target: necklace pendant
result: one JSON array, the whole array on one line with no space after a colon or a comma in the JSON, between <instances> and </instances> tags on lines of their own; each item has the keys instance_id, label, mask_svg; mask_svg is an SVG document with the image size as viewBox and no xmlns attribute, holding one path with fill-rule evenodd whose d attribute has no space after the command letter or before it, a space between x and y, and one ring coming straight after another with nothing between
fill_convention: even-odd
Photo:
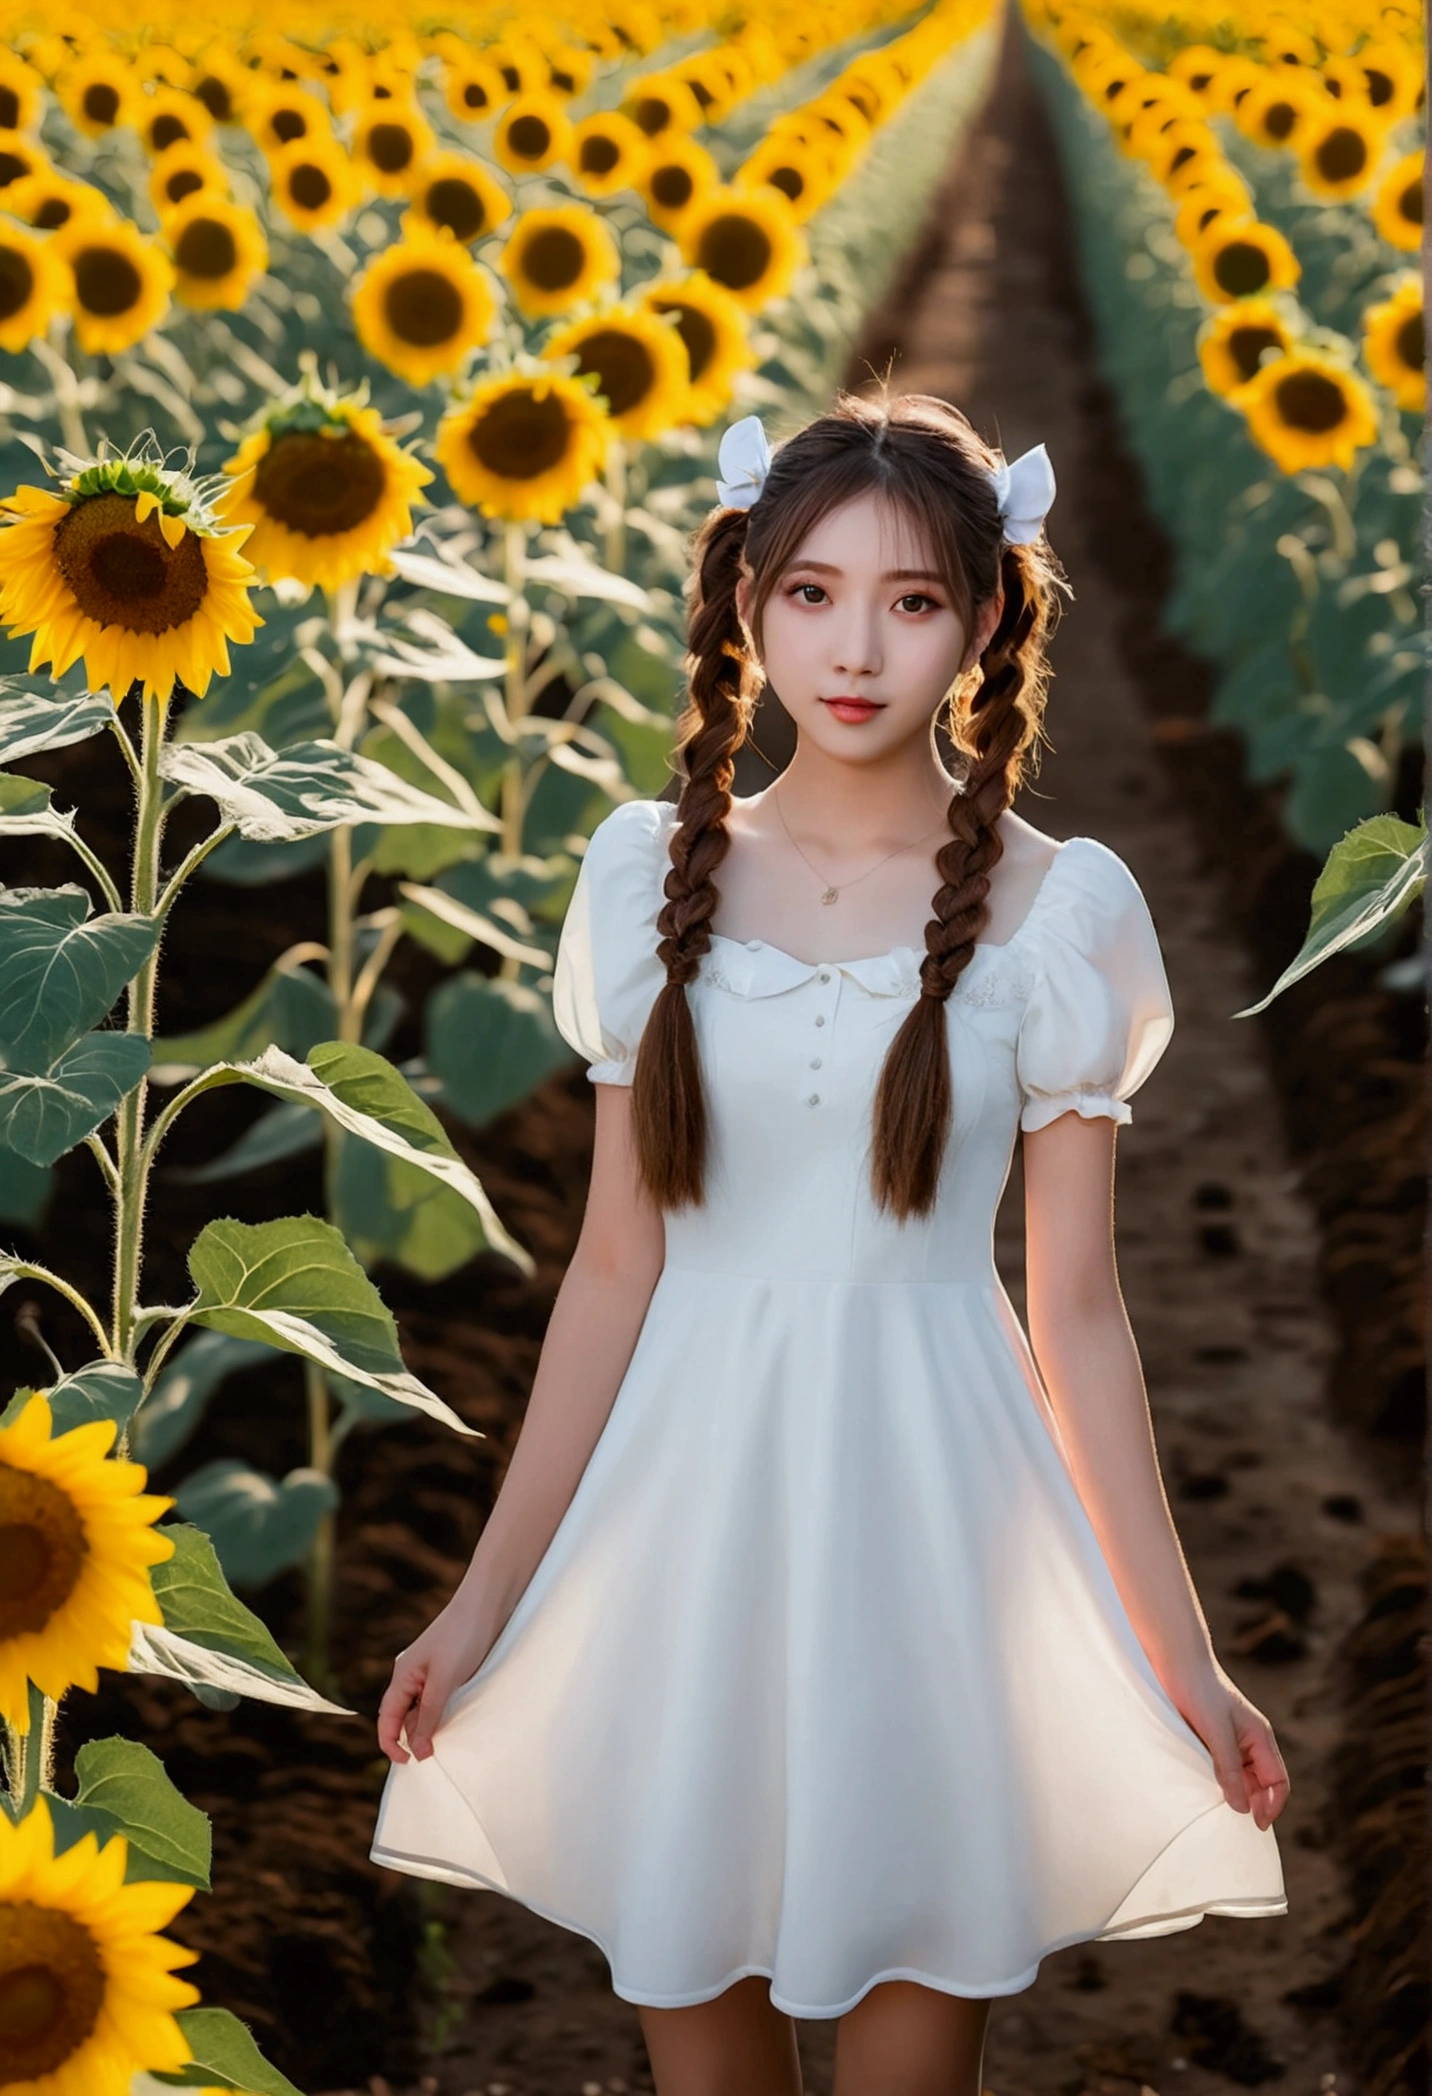
<instances>
[{"instance_id":1,"label":"necklace pendant","mask_svg":"<svg viewBox=\"0 0 1432 2096\"><path fill-rule=\"evenodd\" d=\"M828 887L821 898L823 903L828 905L836 902L838 898L839 890L833 887Z\"/></svg>"}]
</instances>

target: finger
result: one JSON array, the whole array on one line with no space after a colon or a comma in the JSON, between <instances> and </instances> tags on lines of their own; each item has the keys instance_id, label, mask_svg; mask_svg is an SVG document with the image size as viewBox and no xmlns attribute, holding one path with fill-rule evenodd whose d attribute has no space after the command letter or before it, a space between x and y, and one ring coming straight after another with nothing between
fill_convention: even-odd
<instances>
[{"instance_id":1,"label":"finger","mask_svg":"<svg viewBox=\"0 0 1432 2096\"><path fill-rule=\"evenodd\" d=\"M395 1667L394 1676L380 1703L377 1723L380 1744L391 1759L407 1760L408 1756L399 1743L399 1734L411 1708L418 1701L425 1669L418 1665L399 1662Z\"/></svg>"},{"instance_id":2,"label":"finger","mask_svg":"<svg viewBox=\"0 0 1432 2096\"><path fill-rule=\"evenodd\" d=\"M420 1761L428 1758L432 1751L432 1736L440 1720L449 1692L448 1687L429 1677L420 1700L415 1722L408 1726L408 1739L414 1754Z\"/></svg>"},{"instance_id":3,"label":"finger","mask_svg":"<svg viewBox=\"0 0 1432 2096\"><path fill-rule=\"evenodd\" d=\"M1226 1799L1237 1810L1246 1812L1251 1809L1248 1785L1245 1775L1241 1748L1231 1716L1213 1727L1206 1743L1213 1757L1215 1772Z\"/></svg>"}]
</instances>

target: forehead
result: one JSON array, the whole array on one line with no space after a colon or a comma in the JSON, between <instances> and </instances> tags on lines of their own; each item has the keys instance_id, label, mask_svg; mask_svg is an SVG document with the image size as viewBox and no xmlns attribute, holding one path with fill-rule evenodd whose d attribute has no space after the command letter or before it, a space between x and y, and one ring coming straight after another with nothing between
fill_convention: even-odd
<instances>
[{"instance_id":1,"label":"forehead","mask_svg":"<svg viewBox=\"0 0 1432 2096\"><path fill-rule=\"evenodd\" d=\"M903 504L869 490L829 510L806 531L792 555L792 564L809 560L839 567L844 573L878 575L895 568L939 568L939 562L931 535L922 521Z\"/></svg>"}]
</instances>

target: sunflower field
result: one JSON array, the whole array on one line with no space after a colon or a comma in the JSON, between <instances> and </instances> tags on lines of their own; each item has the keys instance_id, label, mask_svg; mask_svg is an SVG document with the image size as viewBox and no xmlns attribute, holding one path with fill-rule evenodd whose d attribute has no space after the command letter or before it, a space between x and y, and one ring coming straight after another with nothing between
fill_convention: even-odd
<instances>
[{"instance_id":1,"label":"sunflower field","mask_svg":"<svg viewBox=\"0 0 1432 2096\"><path fill-rule=\"evenodd\" d=\"M1165 619L1220 674L1213 718L1240 733L1254 781L1286 780L1282 817L1293 840L1327 858L1305 947L1277 989L1345 945L1376 942L1426 883L1427 829L1390 813L1401 768L1420 761L1427 656L1422 604L1426 380L1423 271L1425 80L1421 14L1399 4L1253 9L1234 19L1216 4L1160 10L1023 0L1035 75L1053 115L1076 222L1081 274L1108 378L1156 513L1177 551L1180 579Z\"/></svg>"},{"instance_id":2,"label":"sunflower field","mask_svg":"<svg viewBox=\"0 0 1432 2096\"><path fill-rule=\"evenodd\" d=\"M620 0L600 11L493 8L159 11L130 26L98 6L6 10L0 79L0 838L68 864L68 879L0 888L0 1218L32 1230L50 1213L59 1160L86 1150L112 1222L112 1275L94 1301L59 1266L0 1253L0 1284L44 1289L89 1353L64 1361L35 1322L53 1376L0 1411L1 1979L6 2084L58 2096L150 2096L163 2085L294 2095L244 2023L178 1975L197 1955L161 1933L210 1876L210 1825L142 1742L117 1736L82 1748L70 1797L54 1781L59 1702L109 1669L166 1676L218 1711L247 1698L351 1718L330 1671L337 1457L347 1438L421 1413L476 1433L403 1363L395 1323L368 1274L380 1260L435 1282L486 1250L528 1275L534 1260L458 1153L445 1122L480 1130L570 1058L549 1013L554 946L587 834L612 803L662 784L682 672L687 535L709 504L721 426L753 408L795 425L822 403L897 264L989 75L994 36L984 0L708 11L688 0ZM163 1035L166 925L219 881L253 897L302 872L326 884L327 936L295 942L201 1032ZM151 1302L144 1253L164 1210L159 1154L175 1123L209 1092L236 1085L263 1094L264 1111L198 1172L216 1212L188 1248L189 1301ZM180 1453L231 1375L260 1361L291 1377L307 1458L283 1476L226 1457L150 1493L148 1471ZM133 789L129 834L99 847L24 760L104 737ZM324 1211L245 1224L221 1213L228 1181L306 1153L320 1160ZM406 1008L388 973L403 941L437 964L416 1057L386 1055ZM295 1568L305 1584L306 1649L291 1657L243 1599Z\"/></svg>"}]
</instances>

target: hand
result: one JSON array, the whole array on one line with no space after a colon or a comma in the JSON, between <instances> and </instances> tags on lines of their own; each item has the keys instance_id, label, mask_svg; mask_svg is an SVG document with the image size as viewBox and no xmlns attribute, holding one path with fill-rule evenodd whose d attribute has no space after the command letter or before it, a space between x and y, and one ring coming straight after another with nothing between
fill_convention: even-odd
<instances>
[{"instance_id":1,"label":"hand","mask_svg":"<svg viewBox=\"0 0 1432 2096\"><path fill-rule=\"evenodd\" d=\"M496 1638L490 1624L475 1610L470 1596L455 1597L420 1636L395 1659L391 1682L380 1705L377 1723L378 1742L391 1761L398 1763L429 1758L432 1752L432 1736L453 1690L475 1674ZM399 1735L406 1728L413 1757L401 1746Z\"/></svg>"},{"instance_id":2,"label":"hand","mask_svg":"<svg viewBox=\"0 0 1432 2096\"><path fill-rule=\"evenodd\" d=\"M1191 1684L1169 1685L1169 1692L1182 1714L1211 1752L1225 1797L1238 1811L1251 1811L1259 1828L1264 1830L1280 1815L1290 1793L1290 1780L1269 1721L1236 1686L1215 1659L1212 1668Z\"/></svg>"}]
</instances>

